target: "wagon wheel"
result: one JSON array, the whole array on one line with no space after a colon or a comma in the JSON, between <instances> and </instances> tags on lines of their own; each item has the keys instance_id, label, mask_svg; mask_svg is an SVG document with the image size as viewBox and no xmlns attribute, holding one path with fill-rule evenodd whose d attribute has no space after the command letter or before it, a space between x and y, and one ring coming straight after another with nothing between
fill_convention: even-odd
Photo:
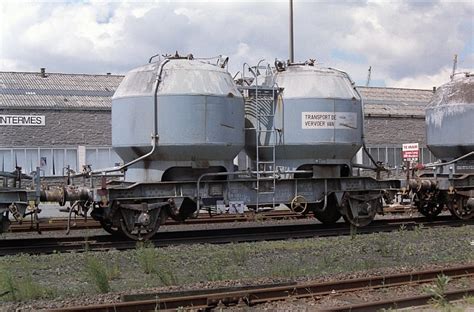
<instances>
[{"instance_id":1,"label":"wagon wheel","mask_svg":"<svg viewBox=\"0 0 474 312\"><path fill-rule=\"evenodd\" d=\"M415 194L413 199L416 207L419 212L423 215L428 218L433 218L440 214L443 209L444 204L442 203L438 200L434 201L430 200L425 200L421 198L422 197L417 194Z\"/></svg>"},{"instance_id":2,"label":"wagon wheel","mask_svg":"<svg viewBox=\"0 0 474 312\"><path fill-rule=\"evenodd\" d=\"M324 203L314 203L308 204L309 210L313 210L314 215L317 220L324 224L328 224L329 225L334 224L340 219L342 215L339 211L339 207L338 206L337 201L334 195L329 195L327 199L327 205L323 212L320 210L324 207Z\"/></svg>"},{"instance_id":3,"label":"wagon wheel","mask_svg":"<svg viewBox=\"0 0 474 312\"><path fill-rule=\"evenodd\" d=\"M447 204L450 211L452 215L459 219L463 220L467 220L471 219L474 215L474 210L468 207L467 202L467 197L459 195L455 195L449 200Z\"/></svg>"},{"instance_id":4,"label":"wagon wheel","mask_svg":"<svg viewBox=\"0 0 474 312\"><path fill-rule=\"evenodd\" d=\"M160 213L161 209L156 209L149 211L144 212L127 209L121 209L122 216L119 223L119 230L127 237L133 240L141 241L150 239L156 234L161 224L160 219Z\"/></svg>"},{"instance_id":5,"label":"wagon wheel","mask_svg":"<svg viewBox=\"0 0 474 312\"><path fill-rule=\"evenodd\" d=\"M305 214L307 211L308 204L305 198L306 197L304 197L300 195L296 195L298 196L294 197L290 204L290 208L294 213L299 214Z\"/></svg>"},{"instance_id":6,"label":"wagon wheel","mask_svg":"<svg viewBox=\"0 0 474 312\"><path fill-rule=\"evenodd\" d=\"M103 220L99 220L100 224L103 229L110 234L116 236L123 236L123 233L119 227L114 226L111 222Z\"/></svg>"},{"instance_id":7,"label":"wagon wheel","mask_svg":"<svg viewBox=\"0 0 474 312\"><path fill-rule=\"evenodd\" d=\"M10 223L8 211L7 210L4 214L0 214L0 233L6 232L9 229Z\"/></svg>"},{"instance_id":8,"label":"wagon wheel","mask_svg":"<svg viewBox=\"0 0 474 312\"><path fill-rule=\"evenodd\" d=\"M368 225L372 222L375 217L377 211L378 205L382 205L381 204L379 199L363 200L352 197L347 193L344 197L342 204L342 208L344 212L343 217L346 222L354 226L359 227L363 227ZM357 211L357 216L353 211L353 210Z\"/></svg>"}]
</instances>

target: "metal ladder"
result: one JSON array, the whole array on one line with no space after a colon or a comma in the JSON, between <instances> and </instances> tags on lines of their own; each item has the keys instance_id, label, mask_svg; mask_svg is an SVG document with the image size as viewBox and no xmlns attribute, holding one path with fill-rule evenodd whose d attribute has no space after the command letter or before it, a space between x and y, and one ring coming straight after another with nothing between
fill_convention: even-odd
<instances>
[{"instance_id":1,"label":"metal ladder","mask_svg":"<svg viewBox=\"0 0 474 312\"><path fill-rule=\"evenodd\" d=\"M257 64L254 71L249 65L248 69L254 76L254 86L248 88L248 98L246 102L246 113L255 119L254 127L245 130L255 130L255 140L256 156L255 160L256 188L256 211L261 203L262 196L268 197L270 194L272 198L272 208L275 208L275 194L277 173L276 168L275 151L277 139L277 132L275 128L275 117L276 101L278 93L278 88L273 85L271 87L258 85L258 70L262 61ZM244 64L243 73L245 73L245 68L246 64ZM263 155L267 157L261 160Z\"/></svg>"}]
</instances>

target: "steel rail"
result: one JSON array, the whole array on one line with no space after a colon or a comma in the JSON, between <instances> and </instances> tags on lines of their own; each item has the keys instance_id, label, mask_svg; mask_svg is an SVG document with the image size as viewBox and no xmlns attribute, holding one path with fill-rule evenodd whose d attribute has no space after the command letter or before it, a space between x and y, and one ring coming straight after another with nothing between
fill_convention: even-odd
<instances>
[{"instance_id":1,"label":"steel rail","mask_svg":"<svg viewBox=\"0 0 474 312\"><path fill-rule=\"evenodd\" d=\"M226 214L210 216L206 213L202 214L197 218L190 218L183 221L176 221L172 219L167 219L164 225L211 224L223 223L242 222L274 220L295 219L305 219L314 218L313 214L301 215L303 214L297 214L290 211L283 211L279 212L275 212L254 214L255 213L235 214ZM40 231L54 231L65 230L67 227L67 219L61 218L50 218L52 219L40 220ZM71 226L71 230L80 229L85 229L102 228L99 222L94 220L90 220L85 221L82 217L72 221L76 224ZM13 233L29 232L33 232L37 231L35 224L31 225L29 221L22 224L11 224L9 231Z\"/></svg>"},{"instance_id":2,"label":"steel rail","mask_svg":"<svg viewBox=\"0 0 474 312\"><path fill-rule=\"evenodd\" d=\"M408 308L418 306L422 306L427 305L432 298L432 296L428 295L420 295L418 296L413 296L401 298L397 298L389 300L378 301L354 305L350 305L332 309L325 309L325 311L355 312L373 312L382 311L385 309L390 309L394 308L397 309ZM462 299L468 296L474 295L474 288L467 288L469 289L454 290L445 292L444 296L446 300L451 301Z\"/></svg>"},{"instance_id":3,"label":"steel rail","mask_svg":"<svg viewBox=\"0 0 474 312\"><path fill-rule=\"evenodd\" d=\"M171 225L179 225L212 224L223 223L242 222L261 221L295 219L312 219L315 217L310 213L306 215L294 213L290 211L272 211L270 212L236 214L219 214L210 216L206 213L200 214L198 218L190 218L183 221L176 221L172 219L166 220L164 226ZM41 231L65 231L67 227L67 219L63 218L52 218L48 219L39 219L39 226ZM96 229L102 228L99 222L91 219L85 220L82 218L73 219L73 224L70 229L73 230ZM37 232L36 224L31 224L29 221L25 221L21 224L15 223L10 225L9 232L14 233ZM407 206L401 206L397 207L390 207L384 208L384 213L394 214L412 213L417 212L416 208L412 208Z\"/></svg>"},{"instance_id":4,"label":"steel rail","mask_svg":"<svg viewBox=\"0 0 474 312\"><path fill-rule=\"evenodd\" d=\"M149 241L157 247L163 247L172 245L193 244L218 244L275 240L298 239L317 237L323 237L354 234L354 230L341 222L331 226L320 224L294 224L251 226L231 228L195 229L191 230L159 232ZM136 241L126 239L109 235L98 235L87 237L61 237L14 239L6 239L0 240L0 256L20 254L45 254L57 252L82 251L88 250L95 251L101 251L114 249L119 250L132 249L136 248ZM402 227L406 230L412 230L422 225L426 227L435 227L458 226L470 224L474 224L474 220L467 221L447 219L436 221L430 221L424 217L419 219L395 220L376 220L369 226L355 229L357 234L368 234L380 232L389 232L398 230Z\"/></svg>"},{"instance_id":5,"label":"steel rail","mask_svg":"<svg viewBox=\"0 0 474 312\"><path fill-rule=\"evenodd\" d=\"M144 310L156 310L163 311L180 308L192 308L196 310L208 310L220 306L245 305L252 306L273 301L279 301L294 298L299 299L358 291L371 290L432 282L441 274L454 278L474 277L474 265L467 265L447 268L360 278L327 282L295 283L291 284L261 287L255 286L191 291L148 294L150 299L143 300L144 294L138 295L135 301L133 296L121 297L128 302L123 302L75 307L66 307L50 311L86 311L91 312L114 311L118 312ZM321 307L324 311L374 311L381 308L400 307L407 307L426 304L431 296L415 296L408 298L395 299L340 307L329 308ZM474 294L474 289L463 289L465 290L451 291L446 293L448 299L456 299L468 294Z\"/></svg>"}]
</instances>

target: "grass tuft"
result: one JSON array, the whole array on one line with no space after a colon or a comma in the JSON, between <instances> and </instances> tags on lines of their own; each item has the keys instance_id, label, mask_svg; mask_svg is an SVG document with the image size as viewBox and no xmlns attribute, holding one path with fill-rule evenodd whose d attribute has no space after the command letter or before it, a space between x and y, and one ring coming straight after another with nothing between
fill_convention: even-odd
<instances>
[{"instance_id":1,"label":"grass tuft","mask_svg":"<svg viewBox=\"0 0 474 312\"><path fill-rule=\"evenodd\" d=\"M28 268L23 271L24 276L16 278L12 273L6 270L2 270L0 273L0 296L3 300L12 301L21 301L52 297L54 293L52 290L47 289L43 287L38 283L34 281Z\"/></svg>"},{"instance_id":2,"label":"grass tuft","mask_svg":"<svg viewBox=\"0 0 474 312\"><path fill-rule=\"evenodd\" d=\"M139 264L145 274L150 274L156 272L156 266L158 258L158 254L156 250L151 243L147 242L139 242L136 249L136 253Z\"/></svg>"},{"instance_id":3,"label":"grass tuft","mask_svg":"<svg viewBox=\"0 0 474 312\"><path fill-rule=\"evenodd\" d=\"M86 277L89 282L94 285L99 292L104 293L108 293L111 289L109 281L109 275L106 267L103 262L92 256L86 255L85 267L84 268Z\"/></svg>"},{"instance_id":4,"label":"grass tuft","mask_svg":"<svg viewBox=\"0 0 474 312\"><path fill-rule=\"evenodd\" d=\"M136 255L140 266L145 274L152 274L156 275L162 284L166 286L174 285L178 283L177 277L169 265L170 261L167 257L159 254L157 249L150 243L144 242L145 243L140 242L137 246L136 251Z\"/></svg>"},{"instance_id":5,"label":"grass tuft","mask_svg":"<svg viewBox=\"0 0 474 312\"><path fill-rule=\"evenodd\" d=\"M3 298L5 298L8 300L16 301L19 294L19 291L12 275L9 271L5 270L2 270L0 274L0 279L1 283L0 287L1 291L0 292Z\"/></svg>"},{"instance_id":6,"label":"grass tuft","mask_svg":"<svg viewBox=\"0 0 474 312\"><path fill-rule=\"evenodd\" d=\"M441 308L447 308L451 306L445 295L447 285L451 279L447 276L443 274L442 275L438 275L436 281L434 285L429 285L424 287L425 292L426 292L432 297L431 301L436 307Z\"/></svg>"}]
</instances>

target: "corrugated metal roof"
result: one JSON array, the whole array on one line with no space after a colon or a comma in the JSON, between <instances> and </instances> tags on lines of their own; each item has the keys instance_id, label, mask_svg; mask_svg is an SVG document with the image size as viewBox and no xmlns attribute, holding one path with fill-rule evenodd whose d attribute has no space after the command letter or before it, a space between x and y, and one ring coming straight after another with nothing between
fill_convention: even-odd
<instances>
[{"instance_id":1,"label":"corrugated metal roof","mask_svg":"<svg viewBox=\"0 0 474 312\"><path fill-rule=\"evenodd\" d=\"M33 108L56 109L100 109L109 110L111 106L111 97L122 80L124 76L118 75L100 75L78 74L46 73L46 77L42 77L41 73L27 72L0 72L0 108L13 108L20 109Z\"/></svg>"},{"instance_id":2,"label":"corrugated metal roof","mask_svg":"<svg viewBox=\"0 0 474 312\"><path fill-rule=\"evenodd\" d=\"M425 113L425 109L434 94L432 90L398 88L377 87L357 87L357 89L361 94L364 104L364 109L365 115L374 116L398 116L402 117L407 116L424 117Z\"/></svg>"},{"instance_id":3,"label":"corrugated metal roof","mask_svg":"<svg viewBox=\"0 0 474 312\"><path fill-rule=\"evenodd\" d=\"M0 72L0 108L19 109L33 109L37 108L50 109L69 109L73 110L90 109L111 110L111 98L124 76L118 75L99 75L79 74L47 73L44 79L39 72ZM357 87L364 102L365 114L371 116L424 116L424 109L433 96L433 90L406 89L379 87Z\"/></svg>"}]
</instances>

